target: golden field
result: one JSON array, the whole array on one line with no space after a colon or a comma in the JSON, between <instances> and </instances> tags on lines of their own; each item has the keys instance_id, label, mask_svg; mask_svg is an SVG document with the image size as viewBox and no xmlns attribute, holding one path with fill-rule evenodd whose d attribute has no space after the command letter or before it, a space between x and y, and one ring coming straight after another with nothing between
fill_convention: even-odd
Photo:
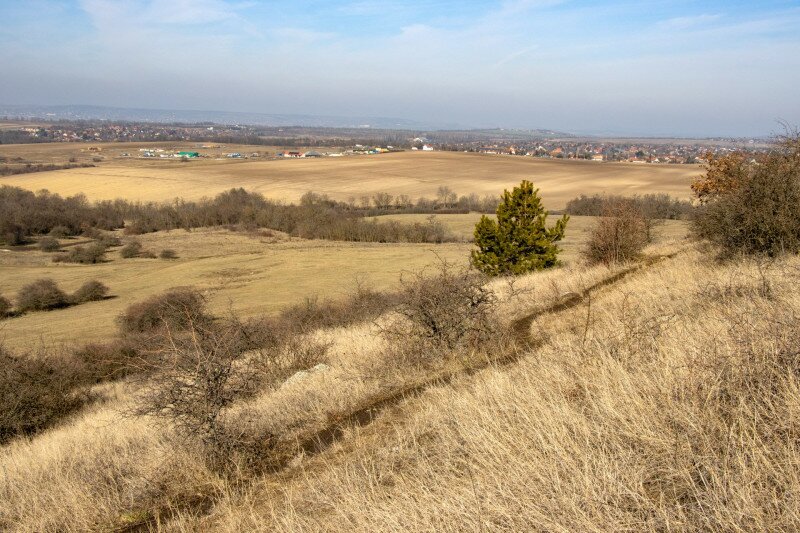
<instances>
[{"instance_id":1,"label":"golden field","mask_svg":"<svg viewBox=\"0 0 800 533\"><path fill-rule=\"evenodd\" d=\"M238 151L246 155L254 151L274 153L275 147L231 145L212 150L197 149L198 143L148 143L98 144L102 152L87 153L87 144L65 144L48 145L10 145L0 147L0 156L12 159L16 157L43 163L64 163L72 153L79 162L89 162L95 156L103 159L93 168L81 168L12 176L0 179L0 184L14 185L31 190L46 189L64 195L84 193L91 199L125 198L130 200L167 201L177 198L192 199L215 195L233 187L242 187L276 200L295 201L309 189L343 201L377 192L434 198L439 186L447 186L459 194L498 195L526 178L540 188L546 206L551 209L562 208L568 200L582 194L606 193L629 195L651 193L666 193L684 199L689 197L689 184L700 172L700 167L691 165L656 165L554 160L448 152L412 152L333 158L282 160L260 158L237 160L215 157L225 152ZM156 145L172 149L188 149L216 156L184 163L177 160L122 158L123 151L136 157L139 147Z\"/></svg>"}]
</instances>

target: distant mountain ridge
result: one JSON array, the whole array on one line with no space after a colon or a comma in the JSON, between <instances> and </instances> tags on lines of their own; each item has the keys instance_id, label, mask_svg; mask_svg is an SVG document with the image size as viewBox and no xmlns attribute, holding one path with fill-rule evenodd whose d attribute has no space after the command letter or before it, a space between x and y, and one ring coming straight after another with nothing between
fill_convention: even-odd
<instances>
[{"instance_id":1,"label":"distant mountain ridge","mask_svg":"<svg viewBox=\"0 0 800 533\"><path fill-rule=\"evenodd\" d=\"M412 120L390 117L353 117L237 112L193 110L169 110L134 108L123 108L88 105L0 105L0 116L30 119L63 120L102 120L135 121L161 123L211 123L231 125L322 127L341 128L355 128L404 129L417 130L432 129L432 125ZM459 125L439 125L455 129Z\"/></svg>"},{"instance_id":2,"label":"distant mountain ridge","mask_svg":"<svg viewBox=\"0 0 800 533\"><path fill-rule=\"evenodd\" d=\"M353 117L310 115L191 110L174 110L114 107L89 105L10 105L0 104L0 117L53 121L60 120L94 120L169 123L239 125L274 127L343 128L355 129L408 130L423 132L441 131L470 132L477 135L488 134L517 136L521 134L525 136L554 137L573 137L569 133L545 129L481 128L470 127L459 124L429 123L393 117Z\"/></svg>"}]
</instances>

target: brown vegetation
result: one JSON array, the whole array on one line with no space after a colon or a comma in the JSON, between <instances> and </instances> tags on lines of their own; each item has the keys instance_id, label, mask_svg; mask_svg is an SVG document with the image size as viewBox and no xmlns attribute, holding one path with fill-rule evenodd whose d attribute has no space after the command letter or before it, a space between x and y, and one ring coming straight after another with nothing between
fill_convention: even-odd
<instances>
[{"instance_id":1,"label":"brown vegetation","mask_svg":"<svg viewBox=\"0 0 800 533\"><path fill-rule=\"evenodd\" d=\"M800 136L794 134L784 139L774 150L755 161L748 161L744 157L735 155L710 161L706 177L696 182L693 187L702 205L694 224L697 233L719 247L723 256L742 254L774 257L784 253L800 253Z\"/></svg>"},{"instance_id":2,"label":"brown vegetation","mask_svg":"<svg viewBox=\"0 0 800 533\"><path fill-rule=\"evenodd\" d=\"M53 280L49 279L41 279L22 287L18 293L16 301L16 310L21 313L32 311L37 311L57 309L69 305L69 298L65 292L61 290Z\"/></svg>"},{"instance_id":3,"label":"brown vegetation","mask_svg":"<svg viewBox=\"0 0 800 533\"><path fill-rule=\"evenodd\" d=\"M597 263L614 264L632 260L638 257L650 240L650 222L635 203L624 199L618 199L607 202L603 215L595 223L582 254L590 263Z\"/></svg>"},{"instance_id":4,"label":"brown vegetation","mask_svg":"<svg viewBox=\"0 0 800 533\"><path fill-rule=\"evenodd\" d=\"M0 427L0 445L17 435L29 435L46 427L72 413L85 404L88 398L86 390L78 390L81 380L80 370L69 362L60 357L46 354L15 356L9 353L0 345Z\"/></svg>"}]
</instances>

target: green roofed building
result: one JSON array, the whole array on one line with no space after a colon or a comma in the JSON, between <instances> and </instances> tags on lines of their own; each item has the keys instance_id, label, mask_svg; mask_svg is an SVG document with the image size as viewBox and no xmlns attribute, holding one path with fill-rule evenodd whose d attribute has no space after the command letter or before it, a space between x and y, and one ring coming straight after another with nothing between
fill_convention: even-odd
<instances>
[{"instance_id":1,"label":"green roofed building","mask_svg":"<svg viewBox=\"0 0 800 533\"><path fill-rule=\"evenodd\" d=\"M190 151L180 151L177 156L191 158L195 158L199 157L199 153L198 152Z\"/></svg>"}]
</instances>

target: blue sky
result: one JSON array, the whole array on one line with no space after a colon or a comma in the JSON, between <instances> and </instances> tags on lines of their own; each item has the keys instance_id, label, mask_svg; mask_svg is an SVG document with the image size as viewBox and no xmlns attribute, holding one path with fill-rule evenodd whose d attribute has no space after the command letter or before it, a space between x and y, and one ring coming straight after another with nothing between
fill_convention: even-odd
<instances>
[{"instance_id":1,"label":"blue sky","mask_svg":"<svg viewBox=\"0 0 800 533\"><path fill-rule=\"evenodd\" d=\"M288 1L198 0L0 0L0 102L7 104L89 104L129 107L397 117L430 122L480 127L548 128L579 132L661 135L765 135L780 130L779 121L800 125L800 1L749 2L509 0L387 2L299 0Z\"/></svg>"}]
</instances>

